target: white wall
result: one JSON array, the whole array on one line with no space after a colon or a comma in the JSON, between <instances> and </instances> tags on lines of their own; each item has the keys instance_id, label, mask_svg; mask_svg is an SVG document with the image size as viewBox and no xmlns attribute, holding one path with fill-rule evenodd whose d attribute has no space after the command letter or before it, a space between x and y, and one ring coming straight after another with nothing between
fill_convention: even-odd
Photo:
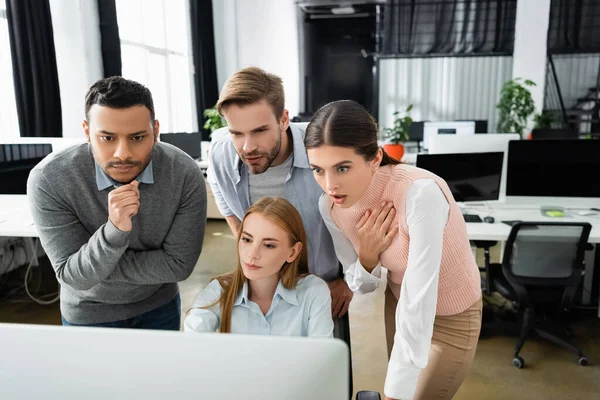
<instances>
[{"instance_id":1,"label":"white wall","mask_svg":"<svg viewBox=\"0 0 600 400\"><path fill-rule=\"evenodd\" d=\"M63 137L70 138L77 138L83 135L81 124L84 117L84 100L85 94L90 85L103 77L102 57L97 5L96 1L82 0L50 0L50 4L52 19L61 100L63 131Z\"/></svg>"},{"instance_id":2,"label":"white wall","mask_svg":"<svg viewBox=\"0 0 600 400\"><path fill-rule=\"evenodd\" d=\"M501 88L504 82L511 79L512 61L511 57L435 57L431 58L414 58L382 59L379 63L379 127L392 127L394 118L392 112L405 110L408 105L413 104L413 109L410 114L414 121L442 121L463 119L488 120L488 132L496 132L497 111L496 106L498 102Z\"/></svg>"},{"instance_id":3,"label":"white wall","mask_svg":"<svg viewBox=\"0 0 600 400\"><path fill-rule=\"evenodd\" d=\"M517 3L517 9L513 58L513 78L518 77L531 80L536 83L536 87L529 87L535 104L536 112L540 112L543 108L546 70L546 64L547 40L550 9L550 0L543 0L529 1L519 0Z\"/></svg>"},{"instance_id":4,"label":"white wall","mask_svg":"<svg viewBox=\"0 0 600 400\"><path fill-rule=\"evenodd\" d=\"M299 63L299 53L296 5L294 0L226 0L213 2L213 11L215 43L219 89L221 89L227 78L241 68L255 66L262 68L281 77L283 81L286 99L286 107L289 111L291 116L297 115L299 111L300 100Z\"/></svg>"}]
</instances>

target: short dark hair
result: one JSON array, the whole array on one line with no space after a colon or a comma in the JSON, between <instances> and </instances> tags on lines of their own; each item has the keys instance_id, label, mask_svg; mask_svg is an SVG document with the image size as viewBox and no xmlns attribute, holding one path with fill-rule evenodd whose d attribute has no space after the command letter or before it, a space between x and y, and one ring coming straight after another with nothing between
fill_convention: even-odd
<instances>
[{"instance_id":1,"label":"short dark hair","mask_svg":"<svg viewBox=\"0 0 600 400\"><path fill-rule=\"evenodd\" d=\"M111 108L126 108L134 106L144 106L149 109L152 121L156 120L152 96L150 90L140 83L118 76L114 76L99 80L90 87L85 97L85 114L86 120L89 120L89 111L94 104Z\"/></svg>"}]
</instances>

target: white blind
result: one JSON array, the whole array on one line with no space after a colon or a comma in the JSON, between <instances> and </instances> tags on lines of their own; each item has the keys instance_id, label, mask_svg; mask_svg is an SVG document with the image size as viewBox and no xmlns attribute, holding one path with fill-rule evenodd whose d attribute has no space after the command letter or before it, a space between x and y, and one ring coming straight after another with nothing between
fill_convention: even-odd
<instances>
[{"instance_id":1,"label":"white blind","mask_svg":"<svg viewBox=\"0 0 600 400\"><path fill-rule=\"evenodd\" d=\"M20 137L17 112L13 79L13 73L10 46L8 32L8 25L6 15L6 4L5 0L0 0L0 143L8 142Z\"/></svg>"}]
</instances>

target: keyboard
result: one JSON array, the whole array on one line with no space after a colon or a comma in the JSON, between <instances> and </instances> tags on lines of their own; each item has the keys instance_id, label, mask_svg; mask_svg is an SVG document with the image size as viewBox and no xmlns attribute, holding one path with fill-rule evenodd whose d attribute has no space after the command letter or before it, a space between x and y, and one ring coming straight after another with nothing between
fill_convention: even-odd
<instances>
[{"instance_id":1,"label":"keyboard","mask_svg":"<svg viewBox=\"0 0 600 400\"><path fill-rule=\"evenodd\" d=\"M473 214L463 214L463 215L465 222L479 223L483 222L479 215Z\"/></svg>"}]
</instances>

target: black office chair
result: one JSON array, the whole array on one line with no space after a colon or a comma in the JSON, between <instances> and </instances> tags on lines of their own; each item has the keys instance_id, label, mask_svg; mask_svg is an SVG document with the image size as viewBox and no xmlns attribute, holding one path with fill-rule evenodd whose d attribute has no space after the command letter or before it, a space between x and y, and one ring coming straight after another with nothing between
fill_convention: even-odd
<instances>
[{"instance_id":1,"label":"black office chair","mask_svg":"<svg viewBox=\"0 0 600 400\"><path fill-rule=\"evenodd\" d=\"M380 400L381 398L380 394L378 392L374 391L359 391L356 396L356 400Z\"/></svg>"},{"instance_id":2,"label":"black office chair","mask_svg":"<svg viewBox=\"0 0 600 400\"><path fill-rule=\"evenodd\" d=\"M480 272L485 272L485 278L481 278L481 284L482 290L485 294L489 294L491 291L491 283L490 279L492 274L491 269L491 265L490 248L496 245L497 241L474 240L470 242L477 248L480 248L484 250L484 266L479 268Z\"/></svg>"},{"instance_id":3,"label":"black office chair","mask_svg":"<svg viewBox=\"0 0 600 400\"><path fill-rule=\"evenodd\" d=\"M543 306L552 305L558 313L559 330L565 330L566 325L562 317L571 308L575 294L580 283L584 272L584 254L591 228L590 223L540 222L518 222L513 225L506 244L502 264L493 264L490 269L492 273L491 280L494 289L508 299L517 303L521 319L521 333L516 343L513 361L514 367L521 368L526 364L519 353L527 337L533 333L576 354L580 365L586 366L589 362L580 349L569 343L564 339L540 327L550 319L540 319L537 311L544 310Z\"/></svg>"}]
</instances>

